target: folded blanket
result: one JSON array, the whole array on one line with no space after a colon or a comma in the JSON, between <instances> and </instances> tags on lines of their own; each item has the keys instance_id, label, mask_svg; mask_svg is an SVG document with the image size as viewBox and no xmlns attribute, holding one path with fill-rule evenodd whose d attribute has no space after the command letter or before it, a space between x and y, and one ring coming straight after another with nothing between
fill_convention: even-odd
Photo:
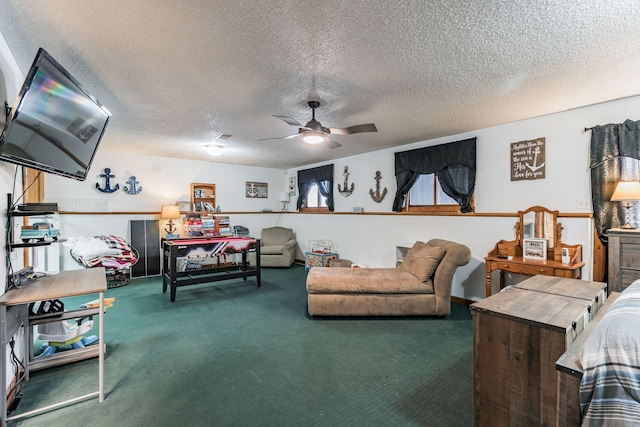
<instances>
[{"instance_id":1,"label":"folded blanket","mask_svg":"<svg viewBox=\"0 0 640 427\"><path fill-rule=\"evenodd\" d=\"M106 268L117 269L121 269L129 267L137 262L137 258L134 252L128 243L122 238L112 235L107 236L98 236L91 238L79 238L71 237L63 244L70 248L71 255L79 262L86 267L91 267L102 266Z\"/></svg>"}]
</instances>

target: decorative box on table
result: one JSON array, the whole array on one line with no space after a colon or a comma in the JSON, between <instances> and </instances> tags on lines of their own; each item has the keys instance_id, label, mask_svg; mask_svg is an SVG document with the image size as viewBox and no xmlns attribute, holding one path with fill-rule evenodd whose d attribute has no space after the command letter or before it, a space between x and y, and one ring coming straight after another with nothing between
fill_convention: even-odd
<instances>
[{"instance_id":1,"label":"decorative box on table","mask_svg":"<svg viewBox=\"0 0 640 427\"><path fill-rule=\"evenodd\" d=\"M340 258L339 257L338 253L305 252L305 253L305 269L308 270L312 267L329 267L330 261Z\"/></svg>"}]
</instances>

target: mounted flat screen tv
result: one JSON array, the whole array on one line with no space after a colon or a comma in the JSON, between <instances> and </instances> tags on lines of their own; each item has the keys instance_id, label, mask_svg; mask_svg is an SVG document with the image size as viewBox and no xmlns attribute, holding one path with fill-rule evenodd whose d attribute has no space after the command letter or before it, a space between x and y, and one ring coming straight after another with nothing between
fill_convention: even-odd
<instances>
[{"instance_id":1,"label":"mounted flat screen tv","mask_svg":"<svg viewBox=\"0 0 640 427\"><path fill-rule=\"evenodd\" d=\"M44 49L40 48L28 73L16 101L7 118L7 122L0 137L0 160L83 181L86 177L111 115L111 113Z\"/></svg>"}]
</instances>

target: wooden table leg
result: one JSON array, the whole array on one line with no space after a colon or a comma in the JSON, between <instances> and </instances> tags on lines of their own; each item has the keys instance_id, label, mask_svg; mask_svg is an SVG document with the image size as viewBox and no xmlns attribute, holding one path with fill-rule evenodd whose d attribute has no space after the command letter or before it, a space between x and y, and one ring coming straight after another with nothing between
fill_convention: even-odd
<instances>
[{"instance_id":1,"label":"wooden table leg","mask_svg":"<svg viewBox=\"0 0 640 427\"><path fill-rule=\"evenodd\" d=\"M487 261L485 271L486 269L486 297L492 296L491 295L492 290L491 275L491 269L490 262L488 262Z\"/></svg>"}]
</instances>

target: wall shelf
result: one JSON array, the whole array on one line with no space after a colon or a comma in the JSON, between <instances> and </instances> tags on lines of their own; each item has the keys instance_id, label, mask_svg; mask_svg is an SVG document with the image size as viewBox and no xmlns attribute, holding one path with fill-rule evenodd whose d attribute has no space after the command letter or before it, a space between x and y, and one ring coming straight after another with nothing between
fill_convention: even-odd
<instances>
[{"instance_id":1,"label":"wall shelf","mask_svg":"<svg viewBox=\"0 0 640 427\"><path fill-rule=\"evenodd\" d=\"M13 205L12 194L8 192L7 197L7 216L9 220L8 223L8 239L6 243L7 251L11 251L16 248L27 248L43 246L48 246L54 243L64 241L61 239L54 239L34 242L28 243L30 242L15 243L13 234L14 224L13 218L22 217L52 216L58 213L55 211L20 211L16 209L12 210L8 210Z\"/></svg>"},{"instance_id":2,"label":"wall shelf","mask_svg":"<svg viewBox=\"0 0 640 427\"><path fill-rule=\"evenodd\" d=\"M191 204L193 211L200 213L207 212L214 213L217 205L216 194L216 184L198 183L191 183Z\"/></svg>"},{"instance_id":3,"label":"wall shelf","mask_svg":"<svg viewBox=\"0 0 640 427\"><path fill-rule=\"evenodd\" d=\"M9 244L10 248L27 248L44 246L48 246L52 244L53 243L57 243L62 241L60 238L59 240L45 241L41 242L27 243L11 243Z\"/></svg>"}]
</instances>

